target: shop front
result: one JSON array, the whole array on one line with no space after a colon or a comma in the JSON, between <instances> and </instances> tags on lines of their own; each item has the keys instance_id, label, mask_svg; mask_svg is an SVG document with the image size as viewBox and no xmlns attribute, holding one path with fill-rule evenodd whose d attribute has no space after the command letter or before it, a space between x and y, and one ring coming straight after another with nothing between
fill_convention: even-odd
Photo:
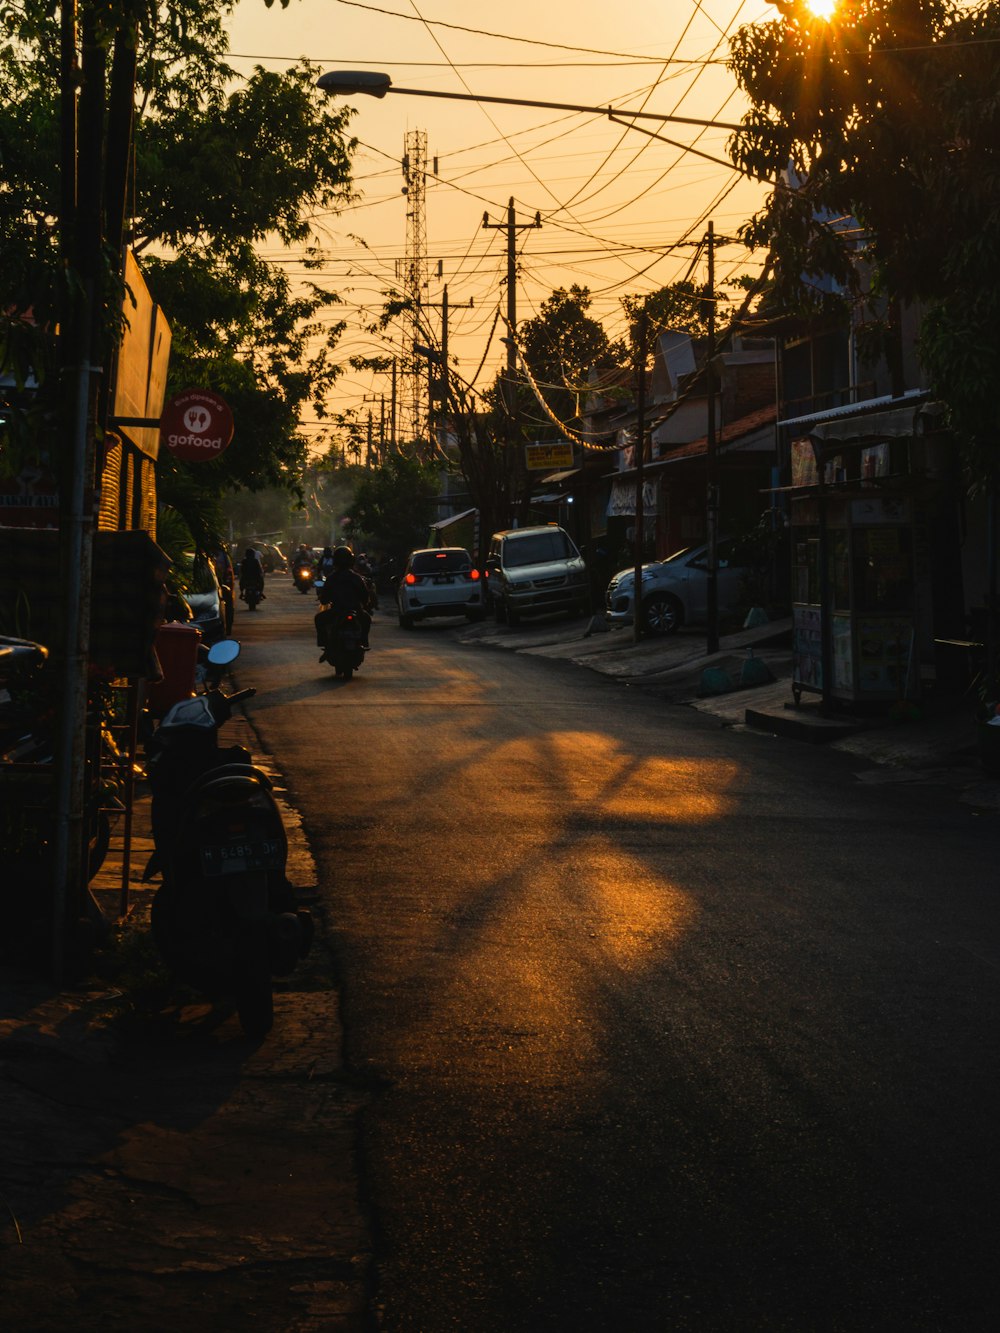
<instances>
[{"instance_id":1,"label":"shop front","mask_svg":"<svg viewBox=\"0 0 1000 1333\"><path fill-rule=\"evenodd\" d=\"M793 692L796 704L804 693L821 694L824 703L881 704L917 699L921 689L921 664L934 650L933 546L937 515L949 500L936 475L935 448L925 436L925 427L935 421L921 399L903 406L860 414L856 406L851 413L784 424L806 426L809 433L794 437L790 446L792 484L788 492L792 544Z\"/></svg>"}]
</instances>

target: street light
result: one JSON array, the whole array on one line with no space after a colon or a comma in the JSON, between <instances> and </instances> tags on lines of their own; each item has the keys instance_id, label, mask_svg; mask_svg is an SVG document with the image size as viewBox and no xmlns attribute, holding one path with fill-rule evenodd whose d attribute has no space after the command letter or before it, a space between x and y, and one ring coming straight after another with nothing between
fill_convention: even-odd
<instances>
[{"instance_id":1,"label":"street light","mask_svg":"<svg viewBox=\"0 0 1000 1333\"><path fill-rule=\"evenodd\" d=\"M634 119L641 119L723 129L735 132L741 128L738 124L674 115L608 107L454 92L397 87L393 86L390 76L384 72L343 70L324 73L317 81L317 86L328 95L364 94L380 98L391 92L395 94L569 111L605 115L612 119L624 116Z\"/></svg>"}]
</instances>

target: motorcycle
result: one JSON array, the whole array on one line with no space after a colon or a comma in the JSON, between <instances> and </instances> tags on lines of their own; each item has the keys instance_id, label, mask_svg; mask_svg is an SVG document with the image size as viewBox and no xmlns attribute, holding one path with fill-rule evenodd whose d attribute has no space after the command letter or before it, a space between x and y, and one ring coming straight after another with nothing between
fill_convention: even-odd
<instances>
[{"instance_id":1,"label":"motorcycle","mask_svg":"<svg viewBox=\"0 0 1000 1333\"><path fill-rule=\"evenodd\" d=\"M252 687L227 696L219 687L221 672L239 654L239 644L226 639L208 652L211 675L205 694L176 703L164 717L155 735L147 771L151 788L154 850L143 876L148 881L159 871L163 878L152 902L151 923L154 940L163 958L176 976L212 997L233 997L244 1032L258 1038L273 1026L273 977L286 977L309 951L314 930L310 912L297 908L294 889L286 875L287 839L270 780L243 746L219 747L219 732L237 704L257 693Z\"/></svg>"},{"instance_id":2,"label":"motorcycle","mask_svg":"<svg viewBox=\"0 0 1000 1333\"><path fill-rule=\"evenodd\" d=\"M330 606L322 603L322 587L316 589L321 601L320 613L325 617L320 636L322 642L325 661L333 666L336 676L349 681L364 662L366 653L364 631L354 612L348 611L335 612Z\"/></svg>"},{"instance_id":3,"label":"motorcycle","mask_svg":"<svg viewBox=\"0 0 1000 1333\"><path fill-rule=\"evenodd\" d=\"M307 594L314 585L314 572L312 566L305 564L294 566L293 573L293 584L302 594Z\"/></svg>"},{"instance_id":4,"label":"motorcycle","mask_svg":"<svg viewBox=\"0 0 1000 1333\"><path fill-rule=\"evenodd\" d=\"M256 612L259 603L264 597L263 589L252 585L246 587L241 594L241 599L245 601L249 611Z\"/></svg>"}]
</instances>

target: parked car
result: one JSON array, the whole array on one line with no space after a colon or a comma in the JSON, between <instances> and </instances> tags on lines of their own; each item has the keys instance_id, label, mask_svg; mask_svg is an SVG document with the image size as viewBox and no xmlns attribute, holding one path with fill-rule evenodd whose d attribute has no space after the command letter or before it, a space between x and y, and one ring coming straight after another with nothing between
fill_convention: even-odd
<instances>
[{"instance_id":1,"label":"parked car","mask_svg":"<svg viewBox=\"0 0 1000 1333\"><path fill-rule=\"evenodd\" d=\"M420 549L410 552L396 592L399 623L403 628L412 628L416 621L431 617L464 615L471 622L484 616L483 588L480 572L474 565L469 552L463 548L445 547Z\"/></svg>"},{"instance_id":2,"label":"parked car","mask_svg":"<svg viewBox=\"0 0 1000 1333\"><path fill-rule=\"evenodd\" d=\"M498 623L517 624L522 614L541 614L567 610L572 614L585 614L589 608L589 582L584 560L568 533L556 524L501 531L493 534L486 564L487 595Z\"/></svg>"},{"instance_id":3,"label":"parked car","mask_svg":"<svg viewBox=\"0 0 1000 1333\"><path fill-rule=\"evenodd\" d=\"M646 564L642 566L641 626L645 634L662 635L673 633L682 625L704 623L707 616L708 566L708 546L683 548L664 560ZM744 581L753 571L743 560L737 539L720 539L717 545L717 573L718 605L721 610L736 608L743 594ZM634 568L626 568L613 575L606 592L606 619L611 625L631 623L633 615Z\"/></svg>"},{"instance_id":4,"label":"parked car","mask_svg":"<svg viewBox=\"0 0 1000 1333\"><path fill-rule=\"evenodd\" d=\"M287 560L279 545L260 541L254 543L260 551L265 574L280 571L285 571L287 567Z\"/></svg>"}]
</instances>

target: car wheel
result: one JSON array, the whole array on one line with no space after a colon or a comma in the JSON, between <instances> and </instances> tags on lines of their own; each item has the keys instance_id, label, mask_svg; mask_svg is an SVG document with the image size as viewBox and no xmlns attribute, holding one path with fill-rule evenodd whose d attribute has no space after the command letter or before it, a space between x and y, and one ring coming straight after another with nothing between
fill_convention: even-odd
<instances>
[{"instance_id":1,"label":"car wheel","mask_svg":"<svg viewBox=\"0 0 1000 1333\"><path fill-rule=\"evenodd\" d=\"M654 594L642 604L642 628L645 633L655 637L675 633L682 621L683 611L681 603L674 597L668 594Z\"/></svg>"},{"instance_id":2,"label":"car wheel","mask_svg":"<svg viewBox=\"0 0 1000 1333\"><path fill-rule=\"evenodd\" d=\"M411 615L400 612L398 614L398 621L401 628L408 629L413 629L414 625L414 621Z\"/></svg>"},{"instance_id":3,"label":"car wheel","mask_svg":"<svg viewBox=\"0 0 1000 1333\"><path fill-rule=\"evenodd\" d=\"M501 596L493 598L493 610L495 622L500 625L507 623L507 607Z\"/></svg>"},{"instance_id":4,"label":"car wheel","mask_svg":"<svg viewBox=\"0 0 1000 1333\"><path fill-rule=\"evenodd\" d=\"M514 627L518 625L521 619L520 612L514 609L509 603L505 603L505 616L506 622L510 627Z\"/></svg>"}]
</instances>

